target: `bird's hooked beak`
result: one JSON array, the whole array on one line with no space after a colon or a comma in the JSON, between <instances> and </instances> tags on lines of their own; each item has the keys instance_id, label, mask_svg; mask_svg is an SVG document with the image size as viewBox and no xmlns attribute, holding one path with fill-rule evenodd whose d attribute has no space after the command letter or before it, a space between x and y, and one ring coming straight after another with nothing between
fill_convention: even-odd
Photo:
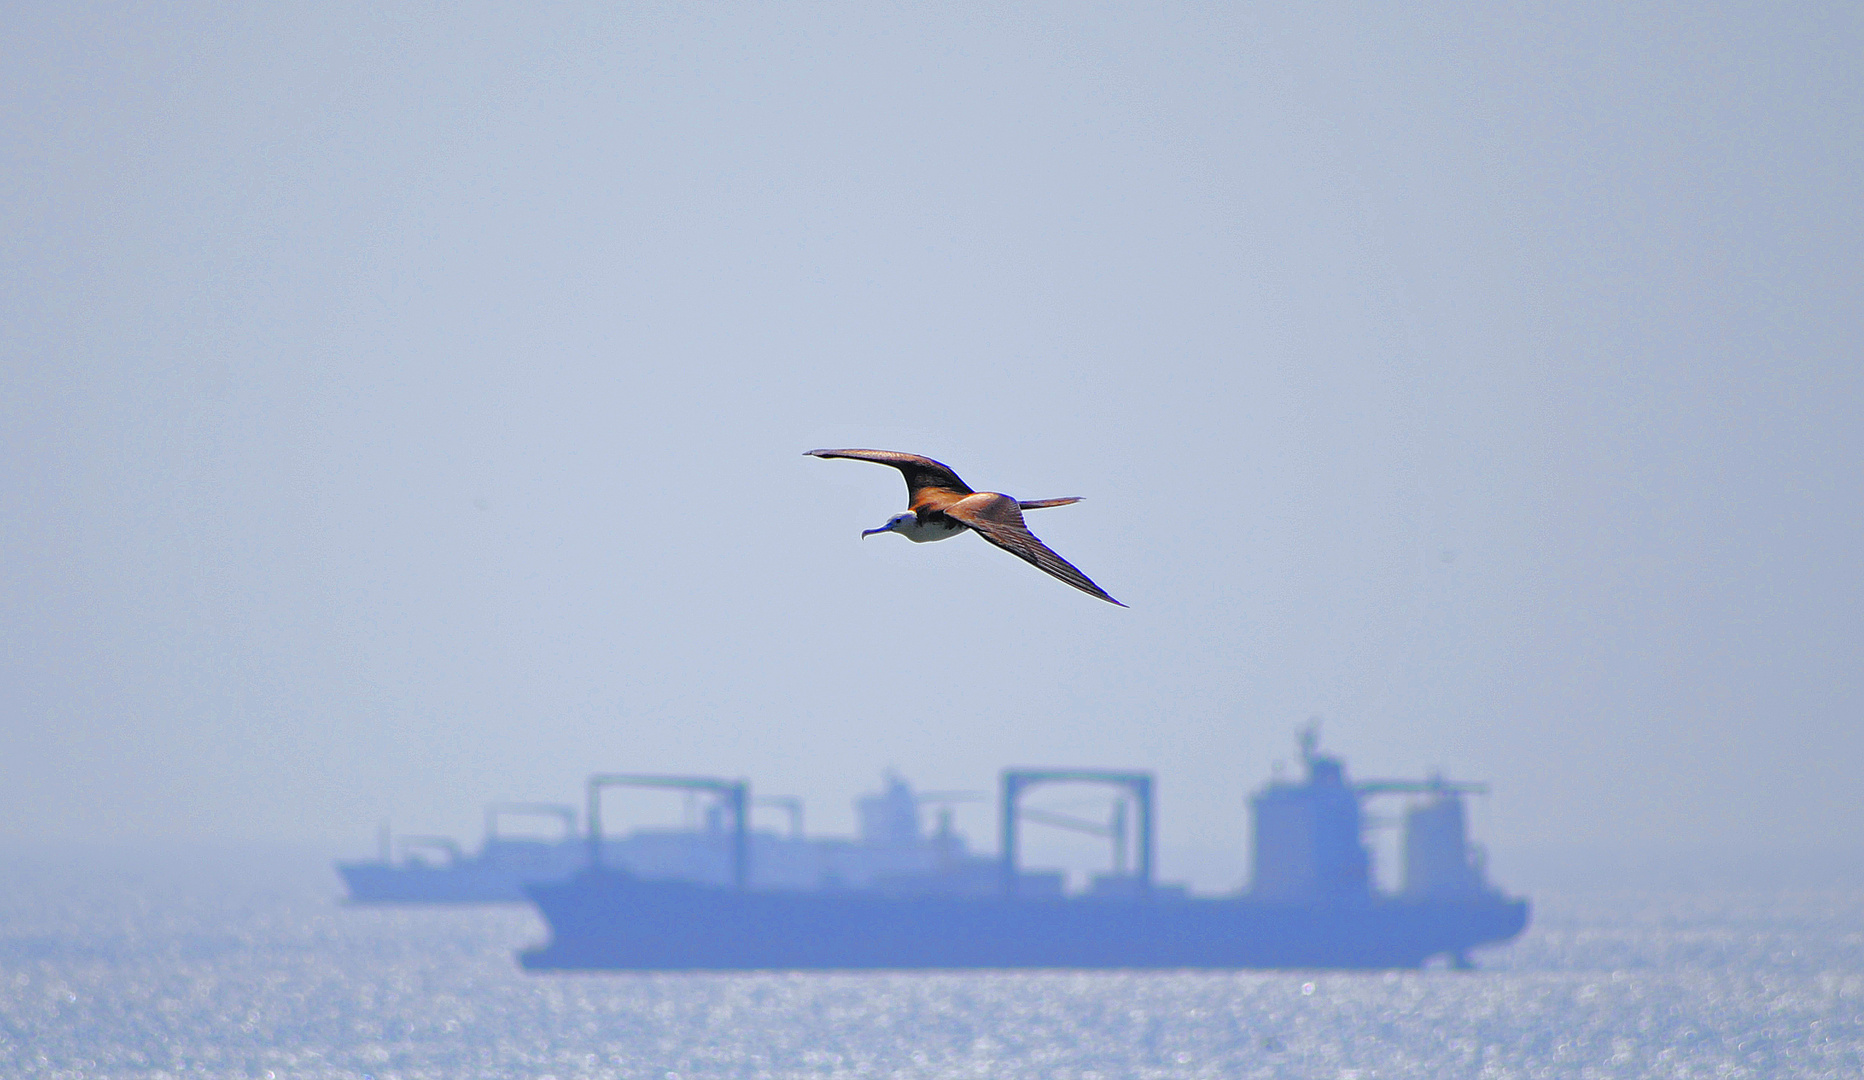
<instances>
[{"instance_id":1,"label":"bird's hooked beak","mask_svg":"<svg viewBox=\"0 0 1864 1080\"><path fill-rule=\"evenodd\" d=\"M869 535L901 530L903 526L907 526L916 521L916 517L911 511L906 513L896 514L880 527L862 531L863 538ZM908 533L909 539L912 534Z\"/></svg>"}]
</instances>

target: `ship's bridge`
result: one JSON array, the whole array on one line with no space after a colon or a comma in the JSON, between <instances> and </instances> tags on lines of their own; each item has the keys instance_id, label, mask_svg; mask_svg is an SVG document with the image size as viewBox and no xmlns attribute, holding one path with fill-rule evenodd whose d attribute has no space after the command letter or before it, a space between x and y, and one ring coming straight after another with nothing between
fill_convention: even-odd
<instances>
[{"instance_id":1,"label":"ship's bridge","mask_svg":"<svg viewBox=\"0 0 1864 1080\"><path fill-rule=\"evenodd\" d=\"M1306 776L1298 784L1276 779L1252 797L1253 837L1250 896L1270 902L1340 904L1368 903L1374 896L1370 856L1364 840L1366 798L1388 795L1423 796L1408 807L1404 815L1403 878L1399 895L1408 899L1471 898L1495 893L1485 879L1480 849L1469 843L1463 795L1487 793L1484 785L1448 781L1437 775L1427 780L1349 780L1342 760L1319 752L1318 726L1311 724L1298 737Z\"/></svg>"}]
</instances>

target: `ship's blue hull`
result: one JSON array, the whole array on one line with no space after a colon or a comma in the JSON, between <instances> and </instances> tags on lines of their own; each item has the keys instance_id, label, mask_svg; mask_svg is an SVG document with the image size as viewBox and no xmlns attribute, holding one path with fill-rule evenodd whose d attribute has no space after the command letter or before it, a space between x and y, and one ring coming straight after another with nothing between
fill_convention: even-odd
<instances>
[{"instance_id":1,"label":"ship's blue hull","mask_svg":"<svg viewBox=\"0 0 1864 1080\"><path fill-rule=\"evenodd\" d=\"M1511 939L1527 925L1527 901L1490 896L1456 901L1415 901L1383 898L1336 906L1271 904L1239 898L1071 899L1026 900L932 895L891 896L873 892L759 892L671 881L649 881L616 872L583 873L567 882L526 887L553 931L550 943L520 956L526 969L673 970L1019 968L1408 968L1440 955L1460 959L1470 948Z\"/></svg>"}]
</instances>

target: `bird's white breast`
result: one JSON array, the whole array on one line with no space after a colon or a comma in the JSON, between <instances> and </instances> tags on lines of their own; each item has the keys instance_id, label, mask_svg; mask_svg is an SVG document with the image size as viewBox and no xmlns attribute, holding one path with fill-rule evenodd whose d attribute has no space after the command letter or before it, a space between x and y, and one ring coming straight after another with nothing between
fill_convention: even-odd
<instances>
[{"instance_id":1,"label":"bird's white breast","mask_svg":"<svg viewBox=\"0 0 1864 1080\"><path fill-rule=\"evenodd\" d=\"M915 520L894 530L916 543L932 542L949 538L967 530L967 526L948 520L922 523Z\"/></svg>"}]
</instances>

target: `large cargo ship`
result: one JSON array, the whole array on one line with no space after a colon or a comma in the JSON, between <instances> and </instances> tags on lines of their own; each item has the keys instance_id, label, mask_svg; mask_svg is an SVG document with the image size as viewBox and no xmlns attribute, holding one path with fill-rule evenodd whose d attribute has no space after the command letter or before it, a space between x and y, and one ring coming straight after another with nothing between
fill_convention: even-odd
<instances>
[{"instance_id":1,"label":"large cargo ship","mask_svg":"<svg viewBox=\"0 0 1864 1080\"><path fill-rule=\"evenodd\" d=\"M1303 737L1304 780L1272 782L1253 797L1252 882L1244 893L1206 898L1153 882L1154 783L1147 773L1065 769L1016 769L1002 774L999 855L991 860L963 854L956 844L947 859L854 884L828 878L787 888L761 885L754 870L744 781L600 775L589 781L590 864L568 880L525 887L550 926L551 940L519 958L529 970L592 969L659 970L1008 968L1405 968L1438 959L1468 967L1472 948L1508 941L1527 925L1527 901L1505 896L1486 882L1481 859L1468 842L1462 796L1479 788L1437 780L1348 782L1340 760L1320 753L1312 730ZM655 784L711 791L732 826L728 833L729 880L708 882L651 877L603 862L599 811L602 789L619 784ZM1124 809L1102 831L1115 841L1115 872L1094 878L1085 893L1063 894L1061 874L1025 871L1018 860L1021 825L1027 820L1100 832L1099 826L1021 805L1028 789L1062 781L1112 785ZM1394 894L1374 888L1363 830L1365 800L1392 795L1406 798L1403 883ZM1137 866L1123 866L1130 817L1136 817Z\"/></svg>"}]
</instances>

